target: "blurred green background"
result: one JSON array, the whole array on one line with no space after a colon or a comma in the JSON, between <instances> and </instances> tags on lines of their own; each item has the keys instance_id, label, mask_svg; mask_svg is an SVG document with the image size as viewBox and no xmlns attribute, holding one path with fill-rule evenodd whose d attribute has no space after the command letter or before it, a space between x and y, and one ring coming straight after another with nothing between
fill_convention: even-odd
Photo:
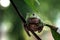
<instances>
[{"instance_id":1,"label":"blurred green background","mask_svg":"<svg viewBox=\"0 0 60 40\"><path fill-rule=\"evenodd\" d=\"M20 12L21 12L25 19L27 16L33 15L31 14L34 13L38 15L40 17L41 21L45 23L54 25L58 27L60 26L59 24L60 22L60 17L59 19L60 15L60 0L13 0L13 1L17 7L19 11ZM26 33L22 24L22 22L17 13L13 7L11 3L10 4L8 7L4 7L1 5L1 1L0 4L0 26L6 34L4 34L8 37L7 38L6 40L30 40L28 39L35 40L33 36L32 39L30 37L28 37L28 35ZM59 40L60 39L59 35L60 36L58 33L53 30L52 30L47 27L44 28L42 33L36 33L41 36L43 40L46 40L44 39L48 40L49 38L44 38L47 37L46 35L48 34L53 36L51 37L55 40ZM52 40L51 38L50 40ZM6 1L7 1L8 0L6 0ZM3 1L2 0L2 2L3 2ZM50 33L52 34L49 34ZM45 34L45 37L44 36Z\"/></svg>"}]
</instances>

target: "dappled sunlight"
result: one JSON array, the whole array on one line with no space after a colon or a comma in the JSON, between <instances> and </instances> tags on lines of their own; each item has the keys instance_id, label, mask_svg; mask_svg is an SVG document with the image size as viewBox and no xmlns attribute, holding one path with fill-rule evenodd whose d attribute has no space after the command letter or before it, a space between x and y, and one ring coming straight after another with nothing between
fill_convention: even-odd
<instances>
[{"instance_id":1,"label":"dappled sunlight","mask_svg":"<svg viewBox=\"0 0 60 40\"><path fill-rule=\"evenodd\" d=\"M0 0L0 3L2 7L8 7L10 4L10 0Z\"/></svg>"},{"instance_id":2,"label":"dappled sunlight","mask_svg":"<svg viewBox=\"0 0 60 40\"><path fill-rule=\"evenodd\" d=\"M4 32L9 32L7 31L11 28L12 24L11 22L2 22L1 26L2 28L3 33Z\"/></svg>"},{"instance_id":3,"label":"dappled sunlight","mask_svg":"<svg viewBox=\"0 0 60 40\"><path fill-rule=\"evenodd\" d=\"M60 28L60 19L58 18L56 22L56 27Z\"/></svg>"},{"instance_id":4,"label":"dappled sunlight","mask_svg":"<svg viewBox=\"0 0 60 40\"><path fill-rule=\"evenodd\" d=\"M2 35L0 40L8 40L9 39L7 33L2 31Z\"/></svg>"},{"instance_id":5,"label":"dappled sunlight","mask_svg":"<svg viewBox=\"0 0 60 40\"><path fill-rule=\"evenodd\" d=\"M54 0L56 1L52 0L13 0L13 1L17 7L17 8L19 11L27 21L27 18L31 17L35 17L39 18L42 22L43 23L49 24L57 27L60 28L60 5L59 7L60 3L59 0ZM0 23L1 30L0 31L2 34L1 40L37 40L31 32L30 31L31 37L28 36L23 26L25 25L22 25L22 21L15 10L13 6L10 2L10 0L0 0L0 8L1 12L0 10L0 15L4 15L2 16L0 16L0 20L2 21L0 21L1 25ZM39 34L37 30L35 33L43 40L55 40L56 38L56 37L55 34L56 36L54 29L52 33L52 28L51 30L48 26L44 26L43 30L42 30ZM35 16L32 15L35 14ZM60 37L59 35L58 37ZM4 8L6 9L3 9ZM54 34L54 35L53 36L53 34Z\"/></svg>"},{"instance_id":6,"label":"dappled sunlight","mask_svg":"<svg viewBox=\"0 0 60 40\"><path fill-rule=\"evenodd\" d=\"M8 31L11 30L11 26L12 26L11 22L2 22L1 25L1 34L2 32L1 36L1 40L8 40L9 39L8 35Z\"/></svg>"},{"instance_id":7,"label":"dappled sunlight","mask_svg":"<svg viewBox=\"0 0 60 40\"><path fill-rule=\"evenodd\" d=\"M56 18L56 22L54 23L56 23L56 27L60 28L60 12L58 12L58 14Z\"/></svg>"}]
</instances>

